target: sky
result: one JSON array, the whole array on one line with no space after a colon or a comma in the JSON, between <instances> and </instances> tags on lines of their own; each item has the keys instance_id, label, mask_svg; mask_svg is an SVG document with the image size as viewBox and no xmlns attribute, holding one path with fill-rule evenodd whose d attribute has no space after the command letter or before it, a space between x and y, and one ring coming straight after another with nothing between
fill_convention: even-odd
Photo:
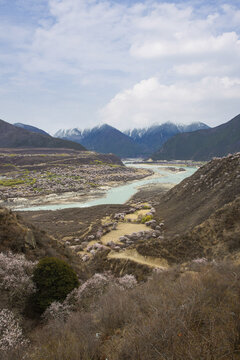
<instances>
[{"instance_id":1,"label":"sky","mask_svg":"<svg viewBox=\"0 0 240 360\"><path fill-rule=\"evenodd\" d=\"M78 128L90 128L98 124L107 123L121 130L144 127L169 121L184 124L200 121L212 126L216 126L229 120L240 113L240 0L216 1L194 0L190 1L112 0L0 0L0 118L11 123L20 122L39 127L53 134L59 129Z\"/></svg>"}]
</instances>

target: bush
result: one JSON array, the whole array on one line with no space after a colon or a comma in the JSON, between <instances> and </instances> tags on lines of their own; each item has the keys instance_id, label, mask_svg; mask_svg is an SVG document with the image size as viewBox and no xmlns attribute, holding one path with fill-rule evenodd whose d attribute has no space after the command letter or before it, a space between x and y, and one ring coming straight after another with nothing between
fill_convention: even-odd
<instances>
[{"instance_id":1,"label":"bush","mask_svg":"<svg viewBox=\"0 0 240 360\"><path fill-rule=\"evenodd\" d=\"M37 291L33 296L33 300L34 310L41 314L53 301L63 301L70 292L79 285L79 282L76 274L72 268L68 264L62 260L52 257L48 257L50 258L45 258L40 261L34 271L33 276L33 280L36 286Z\"/></svg>"},{"instance_id":2,"label":"bush","mask_svg":"<svg viewBox=\"0 0 240 360\"><path fill-rule=\"evenodd\" d=\"M37 329L34 335L34 342L35 346L30 350L27 359L32 360L67 360L96 360L100 359L99 354L99 340L96 335L98 333L92 317L90 314L80 313L75 313L65 322L56 320L41 328Z\"/></svg>"},{"instance_id":3,"label":"bush","mask_svg":"<svg viewBox=\"0 0 240 360\"><path fill-rule=\"evenodd\" d=\"M151 215L147 215L143 217L142 216L141 223L144 224L149 221L153 219L153 216Z\"/></svg>"}]
</instances>

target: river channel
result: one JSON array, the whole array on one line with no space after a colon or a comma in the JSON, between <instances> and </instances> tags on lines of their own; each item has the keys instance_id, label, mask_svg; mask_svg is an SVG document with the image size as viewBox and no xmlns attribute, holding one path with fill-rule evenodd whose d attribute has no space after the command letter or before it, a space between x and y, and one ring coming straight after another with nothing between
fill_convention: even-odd
<instances>
[{"instance_id":1,"label":"river channel","mask_svg":"<svg viewBox=\"0 0 240 360\"><path fill-rule=\"evenodd\" d=\"M146 168L150 169L154 171L154 175L143 179L134 181L120 186L110 188L103 196L97 197L93 199L81 202L77 202L60 204L49 204L29 207L21 208L21 211L53 210L56 210L70 208L80 208L106 204L123 204L129 200L140 188L147 185L160 183L161 184L177 184L187 177L191 176L197 169L197 167L184 167L185 171L175 172L170 170L166 170L166 166L146 164L138 164L126 163L126 167L127 166L142 168ZM171 167L176 168L176 165ZM168 168L172 166L167 166Z\"/></svg>"}]
</instances>

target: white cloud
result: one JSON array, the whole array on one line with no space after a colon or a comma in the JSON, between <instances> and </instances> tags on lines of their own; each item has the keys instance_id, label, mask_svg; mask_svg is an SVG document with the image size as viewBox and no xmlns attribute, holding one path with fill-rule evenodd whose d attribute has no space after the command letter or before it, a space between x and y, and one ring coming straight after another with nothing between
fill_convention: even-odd
<instances>
[{"instance_id":1,"label":"white cloud","mask_svg":"<svg viewBox=\"0 0 240 360\"><path fill-rule=\"evenodd\" d=\"M187 124L197 121L201 121L213 126L224 122L234 116L239 112L240 95L240 78L232 79L226 77L222 78L214 77L207 77L195 82L176 83L169 85L162 84L156 77L141 81L131 88L119 93L101 110L101 114L103 121L115 126L121 126L121 129L126 129L130 124L135 127L147 126L153 123L162 123L167 121L178 122Z\"/></svg>"},{"instance_id":2,"label":"white cloud","mask_svg":"<svg viewBox=\"0 0 240 360\"><path fill-rule=\"evenodd\" d=\"M3 78L1 89L12 95L8 108L4 107L4 99L0 100L0 107L11 113L11 119L20 115L22 123L26 117L41 122L43 116L53 131L63 127L67 117L69 127L84 127L86 123L97 123L100 108L101 119L118 127L129 127L145 125L155 121L170 120L185 122L199 120L214 124L225 120L239 112L238 105L239 98L236 93L239 88L240 38L240 7L230 2L224 6L220 0L211 6L208 1L166 2L147 0L132 3L114 0L34 0L34 20L39 13L38 21L14 22L14 17L0 16L5 29L0 36L1 51L0 60L0 74ZM31 14L31 0L18 0L22 7ZM22 96L25 103L31 102L31 107L22 107Z\"/></svg>"}]
</instances>

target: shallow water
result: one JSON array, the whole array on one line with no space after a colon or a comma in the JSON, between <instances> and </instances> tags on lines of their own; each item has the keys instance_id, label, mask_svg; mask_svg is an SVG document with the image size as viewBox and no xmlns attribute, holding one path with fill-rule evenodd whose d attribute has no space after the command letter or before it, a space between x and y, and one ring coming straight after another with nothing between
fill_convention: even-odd
<instances>
[{"instance_id":1,"label":"shallow water","mask_svg":"<svg viewBox=\"0 0 240 360\"><path fill-rule=\"evenodd\" d=\"M87 201L61 204L47 205L42 205L22 208L18 210L25 211L50 210L56 210L70 208L80 208L93 206L97 205L108 204L123 204L129 200L138 190L141 187L150 184L162 183L162 184L166 183L177 184L187 177L191 176L197 169L196 167L185 167L186 171L178 172L177 173L160 169L167 166L154 165L150 165L132 164L129 163L125 165L132 167L145 168L152 169L155 173L155 177L148 177L144 179L140 180L136 180L130 183L109 189L103 196Z\"/></svg>"}]
</instances>

